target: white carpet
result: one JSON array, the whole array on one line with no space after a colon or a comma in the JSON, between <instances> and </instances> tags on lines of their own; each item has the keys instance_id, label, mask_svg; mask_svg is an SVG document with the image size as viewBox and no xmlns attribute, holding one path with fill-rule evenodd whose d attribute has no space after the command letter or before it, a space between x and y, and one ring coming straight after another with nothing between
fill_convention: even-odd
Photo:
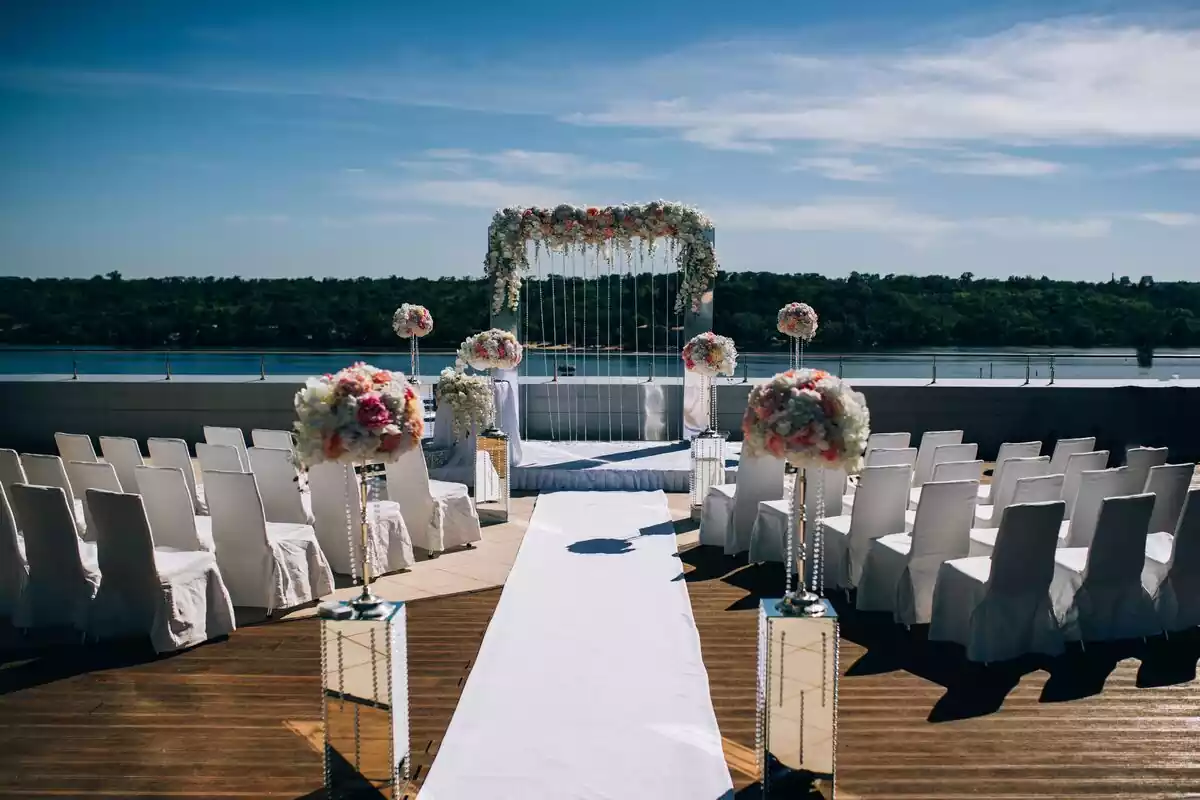
<instances>
[{"instance_id":1,"label":"white carpet","mask_svg":"<svg viewBox=\"0 0 1200 800\"><path fill-rule=\"evenodd\" d=\"M563 493L540 495L523 542L445 738L419 796L423 800L725 800L734 796L709 693L709 687L666 500L661 492Z\"/></svg>"}]
</instances>

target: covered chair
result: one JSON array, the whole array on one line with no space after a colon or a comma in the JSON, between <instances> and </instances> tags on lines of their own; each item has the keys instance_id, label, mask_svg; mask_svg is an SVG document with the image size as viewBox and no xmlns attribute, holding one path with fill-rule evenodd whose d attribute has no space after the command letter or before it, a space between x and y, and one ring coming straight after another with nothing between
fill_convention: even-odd
<instances>
[{"instance_id":1,"label":"covered chair","mask_svg":"<svg viewBox=\"0 0 1200 800\"><path fill-rule=\"evenodd\" d=\"M115 468L110 462L86 462L74 461L65 465L72 489L82 501L86 497L87 490L92 489L120 492L122 487ZM88 541L96 541L92 529L92 521L89 508L84 500L83 513Z\"/></svg>"},{"instance_id":2,"label":"covered chair","mask_svg":"<svg viewBox=\"0 0 1200 800\"><path fill-rule=\"evenodd\" d=\"M24 537L29 573L27 582L12 622L17 628L72 627L83 635L89 631L93 601L100 582L100 575L95 544L79 540L66 492L59 486L17 484L12 487L11 498L15 520Z\"/></svg>"},{"instance_id":3,"label":"covered chair","mask_svg":"<svg viewBox=\"0 0 1200 800\"><path fill-rule=\"evenodd\" d=\"M309 469L309 482L313 500L316 536L335 572L360 577L359 567L363 558L361 538L362 500L359 479L352 466L327 462L315 465ZM415 561L412 542L398 503L386 500L370 500L367 505L368 553L373 575L411 568Z\"/></svg>"},{"instance_id":4,"label":"covered chair","mask_svg":"<svg viewBox=\"0 0 1200 800\"><path fill-rule=\"evenodd\" d=\"M1154 495L1141 494L1106 498L1103 502L1091 547L1059 548L1055 554L1055 577L1051 587L1055 611L1067 639L1073 641L1103 641L1150 636L1161 632L1153 601L1142 580L1148 526L1154 503Z\"/></svg>"},{"instance_id":5,"label":"covered chair","mask_svg":"<svg viewBox=\"0 0 1200 800\"><path fill-rule=\"evenodd\" d=\"M142 466L137 468L136 475L139 490L142 496L151 531L158 549L170 549L187 552L196 551L215 552L211 516L195 516L184 472L178 468L166 466Z\"/></svg>"},{"instance_id":6,"label":"covered chair","mask_svg":"<svg viewBox=\"0 0 1200 800\"><path fill-rule=\"evenodd\" d=\"M1144 491L1155 495L1155 502L1149 525L1150 532L1173 532L1179 520L1195 469L1195 464L1166 464L1152 467L1145 484Z\"/></svg>"},{"instance_id":7,"label":"covered chair","mask_svg":"<svg viewBox=\"0 0 1200 800\"><path fill-rule=\"evenodd\" d=\"M7 449L0 449L0 487L11 493L11 485L18 483L24 483L28 482L20 457L15 450Z\"/></svg>"},{"instance_id":8,"label":"covered chair","mask_svg":"<svg viewBox=\"0 0 1200 800\"><path fill-rule=\"evenodd\" d=\"M995 493L1001 485L1006 465L1010 460L1035 458L1040 455L1042 442L1038 441L1016 443L1012 442L1002 443L998 451L995 466L990 484L982 484L979 488L979 503L995 505Z\"/></svg>"},{"instance_id":9,"label":"covered chair","mask_svg":"<svg viewBox=\"0 0 1200 800\"><path fill-rule=\"evenodd\" d=\"M784 460L768 455L743 453L738 467L736 483L712 487L703 504L699 536L701 543L722 546L728 556L748 551L759 501L781 499L784 495Z\"/></svg>"},{"instance_id":10,"label":"covered chair","mask_svg":"<svg viewBox=\"0 0 1200 800\"><path fill-rule=\"evenodd\" d=\"M867 467L861 474L855 503L851 513L827 517L822 521L825 580L827 586L849 590L857 586L872 540L884 535L905 531L905 514L912 471L909 466L901 465Z\"/></svg>"},{"instance_id":11,"label":"covered chair","mask_svg":"<svg viewBox=\"0 0 1200 800\"><path fill-rule=\"evenodd\" d=\"M240 428L204 426L203 431L206 444L234 447L241 466L241 471L250 471L250 465L244 435Z\"/></svg>"},{"instance_id":12,"label":"covered chair","mask_svg":"<svg viewBox=\"0 0 1200 800\"><path fill-rule=\"evenodd\" d=\"M1151 534L1150 539L1159 539L1157 548L1149 540L1147 546L1147 566L1142 578L1145 583L1147 573L1159 576L1151 589L1161 626L1167 633L1190 629L1200 625L1200 487L1189 491L1173 537L1169 543L1162 540L1163 534Z\"/></svg>"},{"instance_id":13,"label":"covered chair","mask_svg":"<svg viewBox=\"0 0 1200 800\"><path fill-rule=\"evenodd\" d=\"M1121 489L1128 484L1128 467L1082 472L1079 489L1072 513L1072 518L1060 528L1060 546L1071 548L1089 548L1093 540L1104 499L1120 496Z\"/></svg>"},{"instance_id":14,"label":"covered chair","mask_svg":"<svg viewBox=\"0 0 1200 800\"><path fill-rule=\"evenodd\" d=\"M253 429L251 433L251 439L253 446L263 448L281 449L290 451L294 449L295 443L293 433L285 430Z\"/></svg>"},{"instance_id":15,"label":"covered chair","mask_svg":"<svg viewBox=\"0 0 1200 800\"><path fill-rule=\"evenodd\" d=\"M1050 459L1044 456L1012 458L1004 462L1000 477L1000 481L990 498L992 504L976 506L974 527L987 528L997 528L1004 508L1013 502L1018 481L1024 478L1046 475Z\"/></svg>"},{"instance_id":16,"label":"covered chair","mask_svg":"<svg viewBox=\"0 0 1200 800\"><path fill-rule=\"evenodd\" d=\"M63 462L60 456L23 453L20 458L23 470L29 484L37 486L52 486L62 489L72 512L78 535L82 537L86 534L86 514L82 499L74 492Z\"/></svg>"},{"instance_id":17,"label":"covered chair","mask_svg":"<svg viewBox=\"0 0 1200 800\"><path fill-rule=\"evenodd\" d=\"M171 467L179 469L182 473L187 486L193 509L196 514L207 514L207 507L204 501L203 489L197 482L193 463L187 443L180 438L148 438L147 443L151 464L156 467Z\"/></svg>"},{"instance_id":18,"label":"covered chair","mask_svg":"<svg viewBox=\"0 0 1200 800\"><path fill-rule=\"evenodd\" d=\"M101 580L95 603L93 633L100 638L146 634L157 653L181 650L230 633L235 629L234 610L214 557L211 552L156 549L141 495L89 489L84 499L95 522Z\"/></svg>"},{"instance_id":19,"label":"covered chair","mask_svg":"<svg viewBox=\"0 0 1200 800\"><path fill-rule=\"evenodd\" d=\"M333 576L311 525L267 522L254 477L251 473L214 471L203 474L212 517L218 564L234 605L264 608L269 612L310 602L333 591Z\"/></svg>"},{"instance_id":20,"label":"covered chair","mask_svg":"<svg viewBox=\"0 0 1200 800\"><path fill-rule=\"evenodd\" d=\"M256 446L248 449L250 464L259 487L268 521L310 524L314 524L311 495L301 490L295 456L290 449L265 448Z\"/></svg>"},{"instance_id":21,"label":"covered chair","mask_svg":"<svg viewBox=\"0 0 1200 800\"><path fill-rule=\"evenodd\" d=\"M1008 506L1003 513L993 555L948 560L941 566L934 589L929 640L963 644L968 660L987 663L1010 660L1031 652L1054 656L1064 652L1062 633L1053 612L1050 589L1054 571L1054 556L1065 503L1060 500Z\"/></svg>"},{"instance_id":22,"label":"covered chair","mask_svg":"<svg viewBox=\"0 0 1200 800\"><path fill-rule=\"evenodd\" d=\"M247 472L249 468L244 466L236 448L230 445L216 445L205 442L197 442L196 447L196 453L200 466L202 474L209 471Z\"/></svg>"},{"instance_id":23,"label":"covered chair","mask_svg":"<svg viewBox=\"0 0 1200 800\"><path fill-rule=\"evenodd\" d=\"M413 545L435 555L452 548L469 545L482 540L480 521L466 484L430 480L423 451L419 448L410 448L397 461L386 465L386 482L388 499L398 504Z\"/></svg>"},{"instance_id":24,"label":"covered chair","mask_svg":"<svg viewBox=\"0 0 1200 800\"><path fill-rule=\"evenodd\" d=\"M83 434L60 433L54 433L55 442L61 458L68 463L73 461L80 462L98 462L98 458L90 436Z\"/></svg>"},{"instance_id":25,"label":"covered chair","mask_svg":"<svg viewBox=\"0 0 1200 800\"><path fill-rule=\"evenodd\" d=\"M1071 456L1076 454L1094 451L1096 437L1080 437L1082 438L1061 439L1057 440L1051 457L1049 474L1065 474L1068 462Z\"/></svg>"},{"instance_id":26,"label":"covered chair","mask_svg":"<svg viewBox=\"0 0 1200 800\"><path fill-rule=\"evenodd\" d=\"M927 431L922 434L915 464L913 469L912 486L917 489L932 478L934 450L941 445L962 443L963 437L963 431L959 430L951 431Z\"/></svg>"},{"instance_id":27,"label":"covered chair","mask_svg":"<svg viewBox=\"0 0 1200 800\"><path fill-rule=\"evenodd\" d=\"M778 500L760 501L757 515L752 530L749 551L749 562L785 562L788 509L789 500L786 496ZM806 469L807 492L805 496L806 518L811 532L820 520L827 516L838 516L842 514L843 491L846 481L845 471L838 469ZM807 568L811 568L811 560L803 548L811 544L798 531L794 542L796 558L806 561ZM800 498L794 495L792 501L798 505ZM819 493L823 493L822 502L818 503ZM798 512L795 519L800 520Z\"/></svg>"},{"instance_id":28,"label":"covered chair","mask_svg":"<svg viewBox=\"0 0 1200 800\"><path fill-rule=\"evenodd\" d=\"M1064 475L1064 481L1062 498L1066 506L1063 520L1071 520L1075 503L1078 496L1083 472L1104 470L1107 466L1110 451L1103 450L1071 454L1067 459Z\"/></svg>"},{"instance_id":29,"label":"covered chair","mask_svg":"<svg viewBox=\"0 0 1200 800\"><path fill-rule=\"evenodd\" d=\"M1126 466L1128 470L1125 484L1122 488L1122 494L1130 495L1144 492L1151 468L1166 464L1168 457L1168 448L1140 447L1131 447L1126 450Z\"/></svg>"},{"instance_id":30,"label":"covered chair","mask_svg":"<svg viewBox=\"0 0 1200 800\"><path fill-rule=\"evenodd\" d=\"M972 461L977 458L978 450L977 444L971 443L952 444L940 445L934 448L933 456L931 462L931 473L928 480L934 480L933 476L937 471L938 466L943 463ZM910 492L909 508L915 510L918 506L921 494L921 487L915 487Z\"/></svg>"},{"instance_id":31,"label":"covered chair","mask_svg":"<svg viewBox=\"0 0 1200 800\"><path fill-rule=\"evenodd\" d=\"M908 448L911 441L911 432L871 432L868 437L865 454L869 454L875 449L881 448L888 449L895 449Z\"/></svg>"},{"instance_id":32,"label":"covered chair","mask_svg":"<svg viewBox=\"0 0 1200 800\"><path fill-rule=\"evenodd\" d=\"M1032 504L1056 501L1061 498L1064 475L1058 474L1022 478L1016 481L1016 487L1009 506L1019 504ZM999 528L986 527L988 528L973 528L970 533L970 557L992 556L999 533ZM1001 524L1003 521L1003 512L1001 512Z\"/></svg>"},{"instance_id":33,"label":"covered chair","mask_svg":"<svg viewBox=\"0 0 1200 800\"><path fill-rule=\"evenodd\" d=\"M116 437L100 436L100 442L101 450L106 461L115 468L123 489L128 492L136 492L136 467L144 465L144 460L138 442L134 439L126 437ZM82 495L82 489L78 491Z\"/></svg>"},{"instance_id":34,"label":"covered chair","mask_svg":"<svg viewBox=\"0 0 1200 800\"><path fill-rule=\"evenodd\" d=\"M23 539L18 530L7 491L0 487L0 619L10 619L16 610L28 579L28 570Z\"/></svg>"},{"instance_id":35,"label":"covered chair","mask_svg":"<svg viewBox=\"0 0 1200 800\"><path fill-rule=\"evenodd\" d=\"M856 607L861 611L891 612L896 621L907 626L929 623L931 614L934 585L942 563L948 560L967 556L969 549L969 534L976 497L977 486L974 481L925 483L911 535L901 530L874 539L871 543L858 584Z\"/></svg>"}]
</instances>

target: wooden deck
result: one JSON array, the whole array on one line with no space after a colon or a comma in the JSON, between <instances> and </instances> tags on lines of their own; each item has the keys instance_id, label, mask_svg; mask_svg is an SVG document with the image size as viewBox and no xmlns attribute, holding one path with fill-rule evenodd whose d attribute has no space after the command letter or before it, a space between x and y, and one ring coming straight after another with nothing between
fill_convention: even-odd
<instances>
[{"instance_id":1,"label":"wooden deck","mask_svg":"<svg viewBox=\"0 0 1200 800\"><path fill-rule=\"evenodd\" d=\"M839 798L1168 798L1200 792L1200 685L1195 676L1200 637L1190 636L1123 649L1099 648L1046 665L1028 664L1002 671L968 668L955 648L929 645L890 624L847 613L843 622ZM128 646L73 647L35 654L5 651L0 680L0 797L154 797L323 798L317 630L312 619L242 628L231 639L158 660ZM704 548L683 553L713 698L739 798L757 797L753 772L756 597L781 585L780 569L737 566ZM434 758L498 598L499 589L410 603L409 640L415 790Z\"/></svg>"}]
</instances>

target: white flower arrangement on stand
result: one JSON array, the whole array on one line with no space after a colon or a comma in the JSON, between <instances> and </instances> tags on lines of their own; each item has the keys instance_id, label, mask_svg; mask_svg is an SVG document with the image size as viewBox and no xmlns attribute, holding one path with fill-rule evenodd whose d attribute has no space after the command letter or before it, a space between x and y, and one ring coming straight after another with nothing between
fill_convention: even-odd
<instances>
[{"instance_id":1,"label":"white flower arrangement on stand","mask_svg":"<svg viewBox=\"0 0 1200 800\"><path fill-rule=\"evenodd\" d=\"M731 338L715 334L711 331L697 335L687 342L682 351L682 357L687 370L709 378L721 375L732 376L736 370L738 354L734 342Z\"/></svg>"},{"instance_id":2,"label":"white flower arrangement on stand","mask_svg":"<svg viewBox=\"0 0 1200 800\"><path fill-rule=\"evenodd\" d=\"M393 329L400 338L409 339L410 349L410 380L414 383L419 384L419 339L431 333L433 329L433 317L426 307L420 305L404 303L393 314Z\"/></svg>"},{"instance_id":3,"label":"white flower arrangement on stand","mask_svg":"<svg viewBox=\"0 0 1200 800\"><path fill-rule=\"evenodd\" d=\"M641 239L652 253L659 239L672 239L677 246L675 254L681 273L675 310L681 313L687 309L698 310L703 296L711 287L717 275L718 267L710 233L713 223L699 210L677 203L657 201L644 205L623 205L602 207L580 207L563 204L553 208L507 208L496 211L489 229L485 270L493 285L492 311L497 314L503 309L518 310L522 271L530 267L525 243L532 241L536 248L544 247L552 251L566 251L572 247L613 246L632 254L634 239Z\"/></svg>"},{"instance_id":4,"label":"white flower arrangement on stand","mask_svg":"<svg viewBox=\"0 0 1200 800\"><path fill-rule=\"evenodd\" d=\"M792 592L793 571L795 566L794 547L796 492L805 490L805 469L841 469L850 475L861 470L869 432L869 413L864 397L835 375L820 370L802 369L777 374L771 380L752 389L743 419L744 453L773 456L785 460L790 467L801 470L792 483L789 510L785 597L780 609L790 613L804 612L813 615L823 613L819 595L803 588L797 595ZM817 519L812 527L805 525L805 537L812 536L813 582L817 593L823 589L823 557L821 519L823 491L817 490Z\"/></svg>"},{"instance_id":5,"label":"white flower arrangement on stand","mask_svg":"<svg viewBox=\"0 0 1200 800\"><path fill-rule=\"evenodd\" d=\"M812 307L804 303L794 302L786 305L779 310L777 318L777 329L791 339L791 369L797 369L803 366L803 354L804 344L814 339L818 326L818 315Z\"/></svg>"},{"instance_id":6,"label":"white flower arrangement on stand","mask_svg":"<svg viewBox=\"0 0 1200 800\"><path fill-rule=\"evenodd\" d=\"M482 430L494 423L495 411L493 391L486 377L477 375L472 375L447 367L441 373L436 389L436 396L439 404L445 403L452 411L452 429L456 440L460 440L469 435L472 429Z\"/></svg>"},{"instance_id":7,"label":"white flower arrangement on stand","mask_svg":"<svg viewBox=\"0 0 1200 800\"><path fill-rule=\"evenodd\" d=\"M457 353L458 360L477 370L500 369L508 370L515 369L520 363L523 357L523 347L513 333L498 328L471 335L461 343Z\"/></svg>"}]
</instances>

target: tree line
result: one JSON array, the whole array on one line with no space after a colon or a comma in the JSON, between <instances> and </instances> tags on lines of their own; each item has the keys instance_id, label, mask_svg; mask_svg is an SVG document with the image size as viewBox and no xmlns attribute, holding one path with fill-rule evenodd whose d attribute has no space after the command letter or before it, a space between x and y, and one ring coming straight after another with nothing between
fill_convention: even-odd
<instances>
[{"instance_id":1,"label":"tree line","mask_svg":"<svg viewBox=\"0 0 1200 800\"><path fill-rule=\"evenodd\" d=\"M714 331L733 337L742 351L785 350L787 342L775 329L776 311L787 301L808 302L821 317L813 349L837 351L931 347L1200 347L1200 283L1113 280L1100 283L1056 281L1044 278L979 279L967 272L958 277L862 274L831 278L816 274L730 272L717 277ZM426 305L435 317L435 330L421 342L425 348L454 348L465 336L489 326L490 286L477 278L349 278L243 279L235 277L127 279L114 273L89 279L0 278L0 344L150 348L395 349L403 346L391 329L392 312L402 301ZM525 283L520 317L525 340L587 347L618 343L626 350L679 345L679 317L672 312L677 275L644 275L581 280L556 277Z\"/></svg>"}]
</instances>

